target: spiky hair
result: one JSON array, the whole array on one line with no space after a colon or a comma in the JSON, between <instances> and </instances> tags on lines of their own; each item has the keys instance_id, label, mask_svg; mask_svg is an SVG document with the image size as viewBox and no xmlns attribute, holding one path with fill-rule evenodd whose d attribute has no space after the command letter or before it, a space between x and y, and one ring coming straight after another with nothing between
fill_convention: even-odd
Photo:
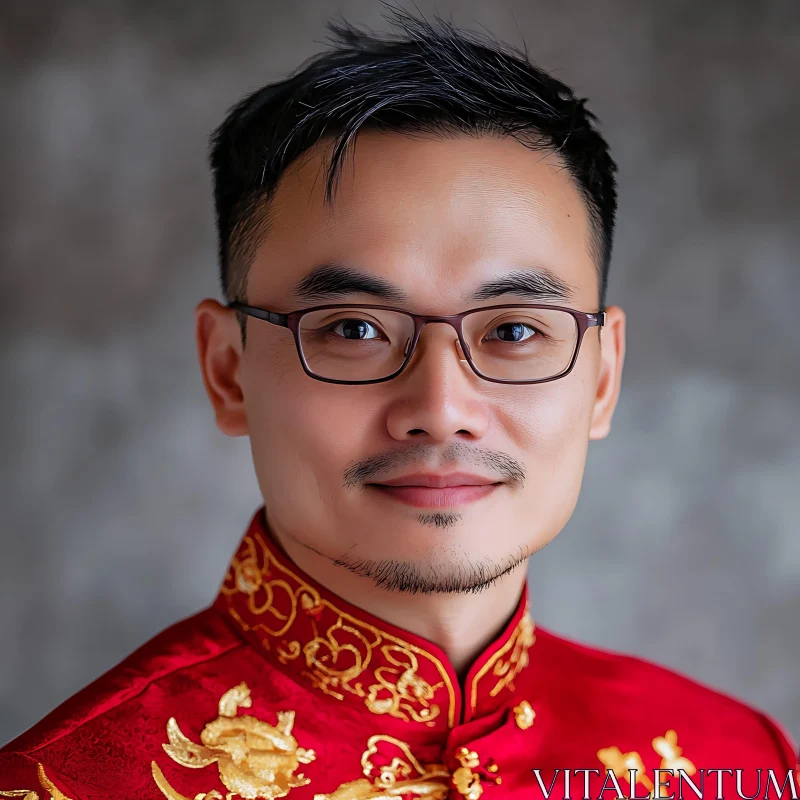
<instances>
[{"instance_id":1,"label":"spiky hair","mask_svg":"<svg viewBox=\"0 0 800 800\"><path fill-rule=\"evenodd\" d=\"M280 178L289 165L323 138L331 143L325 194L327 204L333 200L343 161L359 130L429 134L443 138L455 135L514 137L532 149L557 153L587 205L591 222L591 252L597 266L600 307L605 301L617 200L616 167L594 116L572 89L530 62L526 45L523 52L486 35L462 31L436 15L432 22L385 3L385 17L402 35L381 38L344 21L326 23L334 48L307 59L286 79L257 89L234 105L211 137L210 161L212 169L222 291L228 300L245 300L249 266L270 222L269 204Z\"/></svg>"}]
</instances>

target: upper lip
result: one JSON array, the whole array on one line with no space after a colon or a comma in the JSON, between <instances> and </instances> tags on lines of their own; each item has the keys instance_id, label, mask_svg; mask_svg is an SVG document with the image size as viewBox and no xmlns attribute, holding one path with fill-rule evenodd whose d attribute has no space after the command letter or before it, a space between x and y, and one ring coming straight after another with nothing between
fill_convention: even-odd
<instances>
[{"instance_id":1,"label":"upper lip","mask_svg":"<svg viewBox=\"0 0 800 800\"><path fill-rule=\"evenodd\" d=\"M442 488L467 485L488 485L502 482L490 478L463 472L455 472L446 474L424 473L414 473L387 480L373 482L378 485L391 486L416 486L436 488Z\"/></svg>"}]
</instances>

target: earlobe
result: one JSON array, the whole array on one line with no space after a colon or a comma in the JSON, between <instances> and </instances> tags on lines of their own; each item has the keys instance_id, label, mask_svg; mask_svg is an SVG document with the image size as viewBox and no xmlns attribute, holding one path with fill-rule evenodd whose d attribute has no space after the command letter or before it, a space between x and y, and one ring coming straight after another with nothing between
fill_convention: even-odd
<instances>
[{"instance_id":1,"label":"earlobe","mask_svg":"<svg viewBox=\"0 0 800 800\"><path fill-rule=\"evenodd\" d=\"M601 331L602 346L599 350L600 356L600 364L589 435L590 440L598 440L606 438L610 431L612 418L619 397L626 342L625 337L625 327L626 319L624 311L616 306L611 306L606 309L606 324Z\"/></svg>"},{"instance_id":2,"label":"earlobe","mask_svg":"<svg viewBox=\"0 0 800 800\"><path fill-rule=\"evenodd\" d=\"M214 299L206 298L195 309L195 335L202 378L216 418L217 427L225 434L231 436L244 436L249 434L244 398L240 381L240 371L243 353L239 326L234 313Z\"/></svg>"}]
</instances>

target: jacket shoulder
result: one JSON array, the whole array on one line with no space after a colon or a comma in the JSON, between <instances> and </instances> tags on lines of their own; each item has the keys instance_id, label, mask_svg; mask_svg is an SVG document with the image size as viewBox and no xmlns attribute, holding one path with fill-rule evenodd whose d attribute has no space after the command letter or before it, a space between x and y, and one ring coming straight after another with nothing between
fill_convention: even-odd
<instances>
[{"instance_id":1,"label":"jacket shoulder","mask_svg":"<svg viewBox=\"0 0 800 800\"><path fill-rule=\"evenodd\" d=\"M180 699L191 702L192 689L218 672L220 662L232 656L241 646L241 639L235 635L222 615L213 608L209 607L168 627L142 645L116 665L68 699L26 731L0 749L0 796L43 797L55 800L77 800L90 797L112 798L116 796L106 788L94 794L91 787L96 784L98 771L106 770L124 775L135 760L132 756L149 733L157 716L159 735L163 726L159 710ZM119 797L129 797L132 786L120 787Z\"/></svg>"},{"instance_id":2,"label":"jacket shoulder","mask_svg":"<svg viewBox=\"0 0 800 800\"><path fill-rule=\"evenodd\" d=\"M677 738L687 742L694 740L710 758L749 759L789 770L798 765L798 747L787 730L775 719L742 700L703 683L679 671L638 656L586 644L557 634L547 629L537 628L537 647L542 649L541 668L548 672L546 684L557 687L564 703L596 709L601 726L615 732L630 732L630 739L663 737L668 730L676 731Z\"/></svg>"}]
</instances>

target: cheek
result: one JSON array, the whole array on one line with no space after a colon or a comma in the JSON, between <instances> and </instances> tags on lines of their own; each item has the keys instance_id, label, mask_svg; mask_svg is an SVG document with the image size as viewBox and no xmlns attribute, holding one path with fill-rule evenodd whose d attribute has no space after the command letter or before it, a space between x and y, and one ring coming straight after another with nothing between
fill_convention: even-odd
<instances>
[{"instance_id":1,"label":"cheek","mask_svg":"<svg viewBox=\"0 0 800 800\"><path fill-rule=\"evenodd\" d=\"M556 382L535 387L517 397L513 403L505 403L500 406L499 421L523 453L530 456L532 469L542 458L544 465L549 466L576 451L585 451L590 419L587 389L576 374L574 382L570 380L571 376Z\"/></svg>"},{"instance_id":2,"label":"cheek","mask_svg":"<svg viewBox=\"0 0 800 800\"><path fill-rule=\"evenodd\" d=\"M267 479L263 486L283 484L277 491L286 491L289 484L294 487L304 485L307 492L315 485L321 494L328 495L340 488L347 462L360 458L368 417L357 401L356 388L324 383L310 378L304 373L294 350L278 347L253 354L252 364L258 364L258 368L247 371L244 389L251 443L257 470Z\"/></svg>"},{"instance_id":3,"label":"cheek","mask_svg":"<svg viewBox=\"0 0 800 800\"><path fill-rule=\"evenodd\" d=\"M584 474L588 447L589 413L588 390L579 379L569 386L569 377L548 385L543 385L516 402L504 408L504 418L500 421L525 464L527 476L525 486L519 498L520 504L513 513L526 520L525 535L533 552L542 547L561 531L572 515L576 506Z\"/></svg>"},{"instance_id":4,"label":"cheek","mask_svg":"<svg viewBox=\"0 0 800 800\"><path fill-rule=\"evenodd\" d=\"M291 447L313 455L321 464L336 463L342 470L342 460L356 457L368 424L367 409L363 409L356 396L346 393L346 386L337 391L337 387L307 379L303 388L277 397L271 407L270 416L266 423L276 436L291 443Z\"/></svg>"}]
</instances>

